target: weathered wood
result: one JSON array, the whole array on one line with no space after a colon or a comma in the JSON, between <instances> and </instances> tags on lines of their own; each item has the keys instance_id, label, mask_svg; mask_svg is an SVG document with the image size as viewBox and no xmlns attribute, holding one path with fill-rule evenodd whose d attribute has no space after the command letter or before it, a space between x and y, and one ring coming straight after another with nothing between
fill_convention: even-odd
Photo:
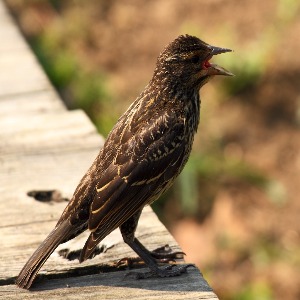
<instances>
[{"instance_id":1,"label":"weathered wood","mask_svg":"<svg viewBox=\"0 0 300 300\"><path fill-rule=\"evenodd\" d=\"M67 111L49 82L0 0L0 182L0 299L61 299L65 297L69 299L151 299L218 299L198 270L190 268L187 273L180 277L160 279L136 280L131 276L125 277L126 271L118 269L114 262L123 257L135 256L131 249L124 243L117 229L100 243L104 251L92 259L80 264L75 260L71 261L59 255L59 250L64 249L74 250L81 249L89 232L59 247L48 260L42 269L39 281L30 292L17 288L13 283L15 278L28 258L54 226L67 202L51 203L44 203L27 196L27 192L34 189L59 189L65 197L70 197L80 179L94 159L103 143L103 139L97 133L96 129L82 111ZM137 231L137 236L150 249L154 249L168 243L174 250L180 250L174 239L160 222L149 206L144 210Z\"/></svg>"},{"instance_id":2,"label":"weathered wood","mask_svg":"<svg viewBox=\"0 0 300 300\"><path fill-rule=\"evenodd\" d=\"M103 139L96 133L96 129L82 111L69 111L41 114L10 115L1 119L0 139L3 141L0 146L2 154L33 154L37 154L61 152L87 148L89 149L94 148L100 149L100 145L103 143Z\"/></svg>"},{"instance_id":3,"label":"weathered wood","mask_svg":"<svg viewBox=\"0 0 300 300\"><path fill-rule=\"evenodd\" d=\"M62 299L66 297L69 299L84 299L88 300L97 299L142 299L146 300L155 299L162 299L167 300L182 299L186 300L193 299L218 299L207 284L202 281L202 277L197 269L191 269L188 274L181 277L160 279L156 278L145 280L135 280L126 276L126 271L111 272L94 275L53 280L46 281L42 283L31 292L20 290L14 286L0 287L0 299ZM193 277L194 283L190 282Z\"/></svg>"},{"instance_id":4,"label":"weathered wood","mask_svg":"<svg viewBox=\"0 0 300 300\"><path fill-rule=\"evenodd\" d=\"M8 51L4 56L1 52L0 61L0 86L1 84L0 96L7 95L11 94L12 95L37 91L43 91L49 89L49 83L46 76L38 66L38 64L34 56L30 52L25 49L20 49L15 51Z\"/></svg>"},{"instance_id":5,"label":"weathered wood","mask_svg":"<svg viewBox=\"0 0 300 300\"><path fill-rule=\"evenodd\" d=\"M13 95L2 95L0 98L0 118L6 117L13 112L13 116L22 115L32 113L37 114L41 114L49 112L55 112L64 111L65 107L63 103L59 101L56 93L52 89L48 90L40 91L28 93L24 93Z\"/></svg>"}]
</instances>

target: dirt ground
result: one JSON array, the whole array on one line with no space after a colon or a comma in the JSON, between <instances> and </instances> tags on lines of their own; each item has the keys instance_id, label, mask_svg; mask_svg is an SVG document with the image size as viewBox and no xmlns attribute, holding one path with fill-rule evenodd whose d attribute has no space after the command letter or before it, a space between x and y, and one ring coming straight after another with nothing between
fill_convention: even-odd
<instances>
[{"instance_id":1,"label":"dirt ground","mask_svg":"<svg viewBox=\"0 0 300 300\"><path fill-rule=\"evenodd\" d=\"M212 209L201 222L195 217L178 218L169 205L166 214L168 227L186 253L186 259L197 264L215 291L221 299L300 299L300 220L299 216L300 208L300 116L300 7L297 1L271 0L240 0L144 1L133 0L117 1L65 1L54 8L46 1L30 1L26 5L23 1L9 0L8 2L15 13L23 31L30 37L40 33L57 20L70 24L77 39L70 38L70 46L88 69L99 68L109 77L108 84L118 102L116 114L122 113L148 82L152 73L157 55L165 45L179 34L187 33L195 35L209 43L233 49L234 53L222 58L222 65L236 73L233 85L225 90L223 80L217 79L206 86L201 93L202 102L201 121L193 152L194 156L212 139L222 140L222 154L225 159L241 161L259 170L269 178L268 185L263 188L248 182L236 180L222 180L216 184Z\"/></svg>"}]
</instances>

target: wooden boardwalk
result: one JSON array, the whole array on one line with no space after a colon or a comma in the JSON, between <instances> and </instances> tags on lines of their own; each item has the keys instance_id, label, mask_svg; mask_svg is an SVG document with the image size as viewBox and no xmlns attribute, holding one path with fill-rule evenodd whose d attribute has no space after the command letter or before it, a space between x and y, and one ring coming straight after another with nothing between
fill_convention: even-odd
<instances>
[{"instance_id":1,"label":"wooden boardwalk","mask_svg":"<svg viewBox=\"0 0 300 300\"><path fill-rule=\"evenodd\" d=\"M25 262L54 226L67 202L41 202L27 196L27 192L36 189L40 190L59 189L65 197L70 197L80 179L94 159L103 143L103 139L83 111L67 111L7 11L2 1L0 0L0 197L0 299L172 299L218 299L197 269L189 268L188 273L180 277L161 279L136 280L125 275L128 271L116 268L114 261L126 256L135 256L128 246L124 244L118 230L101 242L102 253L82 264L75 260L69 260L59 255L59 249L81 249L87 235L60 247L48 260L42 269L38 281L31 291L19 289L14 284L15 279ZM151 250L168 243L175 251L180 249L173 238L157 218L150 207L143 212L136 236Z\"/></svg>"}]
</instances>

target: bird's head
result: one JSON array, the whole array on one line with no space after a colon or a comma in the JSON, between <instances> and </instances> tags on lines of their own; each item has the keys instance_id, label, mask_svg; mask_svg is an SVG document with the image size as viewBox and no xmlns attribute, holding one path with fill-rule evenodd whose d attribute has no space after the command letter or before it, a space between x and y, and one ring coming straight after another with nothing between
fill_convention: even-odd
<instances>
[{"instance_id":1,"label":"bird's head","mask_svg":"<svg viewBox=\"0 0 300 300\"><path fill-rule=\"evenodd\" d=\"M213 76L218 75L233 76L232 73L217 65L210 62L211 58L215 55L233 51L229 49L212 46L193 36L187 35L181 35L173 41L162 51L157 60L156 76L165 77L165 80L170 81L174 81L190 88L199 88L209 81Z\"/></svg>"}]
</instances>

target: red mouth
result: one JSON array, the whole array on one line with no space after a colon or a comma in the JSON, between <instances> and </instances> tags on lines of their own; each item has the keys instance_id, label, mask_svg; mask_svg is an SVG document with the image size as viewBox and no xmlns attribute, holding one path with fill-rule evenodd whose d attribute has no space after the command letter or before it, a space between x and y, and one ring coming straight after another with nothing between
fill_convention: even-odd
<instances>
[{"instance_id":1,"label":"red mouth","mask_svg":"<svg viewBox=\"0 0 300 300\"><path fill-rule=\"evenodd\" d=\"M207 61L204 61L203 65L203 69L207 69L211 67L211 65L209 61L210 60L205 60Z\"/></svg>"},{"instance_id":2,"label":"red mouth","mask_svg":"<svg viewBox=\"0 0 300 300\"><path fill-rule=\"evenodd\" d=\"M210 59L215 55L216 55L227 52L231 52L232 50L224 48L215 47L211 46L211 53L207 56L205 61L202 64L202 70L206 70L206 75L203 77L210 76L219 75L230 76L234 76L234 74L219 66L215 64L209 62Z\"/></svg>"}]
</instances>

